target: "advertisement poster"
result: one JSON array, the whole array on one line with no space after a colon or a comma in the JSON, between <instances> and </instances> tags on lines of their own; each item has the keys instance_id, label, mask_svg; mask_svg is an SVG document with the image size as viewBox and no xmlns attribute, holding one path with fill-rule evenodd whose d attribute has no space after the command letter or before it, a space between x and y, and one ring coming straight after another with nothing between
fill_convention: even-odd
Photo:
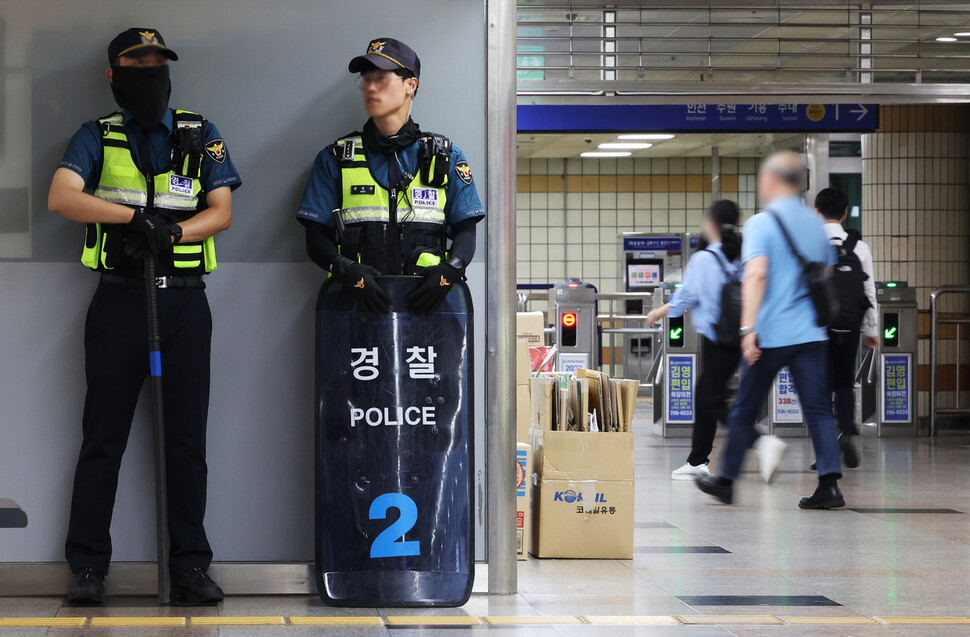
<instances>
[{"instance_id":1,"label":"advertisement poster","mask_svg":"<svg viewBox=\"0 0 970 637\"><path fill-rule=\"evenodd\" d=\"M786 366L780 370L775 380L772 396L773 423L803 423L803 415L799 400L789 368Z\"/></svg>"},{"instance_id":2,"label":"advertisement poster","mask_svg":"<svg viewBox=\"0 0 970 637\"><path fill-rule=\"evenodd\" d=\"M911 354L882 355L883 374L882 415L884 422L903 423L912 423L912 401Z\"/></svg>"},{"instance_id":3,"label":"advertisement poster","mask_svg":"<svg viewBox=\"0 0 970 637\"><path fill-rule=\"evenodd\" d=\"M683 355L667 355L666 376L668 381L666 386L665 409L667 423L679 423L690 424L694 422L694 408L695 404L694 395L696 375L696 354L683 354Z\"/></svg>"}]
</instances>

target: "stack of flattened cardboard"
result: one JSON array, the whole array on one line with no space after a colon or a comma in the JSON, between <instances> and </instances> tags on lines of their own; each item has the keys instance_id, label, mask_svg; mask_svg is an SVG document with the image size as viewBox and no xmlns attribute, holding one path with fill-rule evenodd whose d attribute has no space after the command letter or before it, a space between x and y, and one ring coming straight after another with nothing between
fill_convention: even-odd
<instances>
[{"instance_id":1,"label":"stack of flattened cardboard","mask_svg":"<svg viewBox=\"0 0 970 637\"><path fill-rule=\"evenodd\" d=\"M610 378L607 374L593 370L579 369L576 373L577 380L587 380L589 388L589 400L588 411L591 423L589 431L620 432L627 432L631 431L639 386L639 381L635 380Z\"/></svg>"},{"instance_id":2,"label":"stack of flattened cardboard","mask_svg":"<svg viewBox=\"0 0 970 637\"><path fill-rule=\"evenodd\" d=\"M558 431L593 432L631 432L639 385L637 380L613 379L604 373L592 370L578 369L575 375L554 373L539 374L531 379L531 426L538 429Z\"/></svg>"}]
</instances>

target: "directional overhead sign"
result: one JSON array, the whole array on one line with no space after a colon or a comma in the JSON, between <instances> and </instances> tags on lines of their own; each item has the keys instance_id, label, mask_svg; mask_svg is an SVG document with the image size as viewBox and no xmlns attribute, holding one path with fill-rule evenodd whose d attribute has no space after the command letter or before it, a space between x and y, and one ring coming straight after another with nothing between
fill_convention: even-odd
<instances>
[{"instance_id":1,"label":"directional overhead sign","mask_svg":"<svg viewBox=\"0 0 970 637\"><path fill-rule=\"evenodd\" d=\"M605 104L596 105L523 104L517 107L518 130L532 132L557 131L589 132L596 131L679 131L702 132L731 131L872 131L878 127L878 105L872 104L711 104L655 105Z\"/></svg>"}]
</instances>

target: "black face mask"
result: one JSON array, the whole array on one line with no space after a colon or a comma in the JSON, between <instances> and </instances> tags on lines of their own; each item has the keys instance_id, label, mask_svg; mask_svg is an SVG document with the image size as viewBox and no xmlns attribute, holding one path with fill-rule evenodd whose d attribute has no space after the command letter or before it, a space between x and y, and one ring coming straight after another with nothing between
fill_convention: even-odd
<instances>
[{"instance_id":1,"label":"black face mask","mask_svg":"<svg viewBox=\"0 0 970 637\"><path fill-rule=\"evenodd\" d=\"M155 127L160 123L166 112L171 92L171 84L168 65L152 67L132 67L114 66L111 87L115 100L121 108L129 110L138 124L143 128L149 129Z\"/></svg>"}]
</instances>

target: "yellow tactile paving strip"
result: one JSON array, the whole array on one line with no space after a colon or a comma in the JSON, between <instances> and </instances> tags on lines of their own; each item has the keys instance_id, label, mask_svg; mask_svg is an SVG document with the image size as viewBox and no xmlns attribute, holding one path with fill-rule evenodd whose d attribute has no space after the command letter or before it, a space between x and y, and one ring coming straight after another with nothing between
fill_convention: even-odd
<instances>
[{"instance_id":1,"label":"yellow tactile paving strip","mask_svg":"<svg viewBox=\"0 0 970 637\"><path fill-rule=\"evenodd\" d=\"M283 616L206 616L202 617L194 617L190 618L190 624L194 626L221 626L244 625L283 625L287 622Z\"/></svg>"},{"instance_id":2,"label":"yellow tactile paving strip","mask_svg":"<svg viewBox=\"0 0 970 637\"><path fill-rule=\"evenodd\" d=\"M486 628L490 626L578 624L623 626L698 625L827 625L895 624L918 625L970 625L970 617L820 616L720 615L645 616L627 615L532 616L405 615L375 616L223 616L185 617L20 617L0 618L0 629L11 627L137 627L238 626L292 625L297 626L381 626L392 627L425 626L477 627Z\"/></svg>"}]
</instances>

